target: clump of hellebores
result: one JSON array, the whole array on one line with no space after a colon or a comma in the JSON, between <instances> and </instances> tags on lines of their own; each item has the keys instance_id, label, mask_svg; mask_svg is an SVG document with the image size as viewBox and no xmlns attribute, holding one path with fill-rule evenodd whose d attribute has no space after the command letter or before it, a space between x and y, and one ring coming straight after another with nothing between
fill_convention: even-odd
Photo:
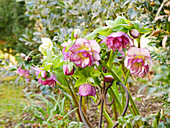
<instances>
[{"instance_id":1,"label":"clump of hellebores","mask_svg":"<svg viewBox=\"0 0 170 128\"><path fill-rule=\"evenodd\" d=\"M149 68L152 64L150 53L148 49L144 48L130 47L132 48L129 48L127 52L127 57L126 55L124 63L125 67L128 67L126 68L130 69L130 73L133 74L137 75L139 77L144 77L146 73L147 74L149 70Z\"/></svg>"},{"instance_id":2,"label":"clump of hellebores","mask_svg":"<svg viewBox=\"0 0 170 128\"><path fill-rule=\"evenodd\" d=\"M88 84L82 84L79 88L79 95L82 96L95 96L96 92L95 86L93 86L87 83Z\"/></svg>"},{"instance_id":3,"label":"clump of hellebores","mask_svg":"<svg viewBox=\"0 0 170 128\"><path fill-rule=\"evenodd\" d=\"M99 56L100 50L100 45L94 40L88 40L84 38L78 38L75 42L75 44L69 49L70 55L69 53L70 61L73 61L76 66L84 68L88 66L91 66L97 63L100 59L100 54Z\"/></svg>"},{"instance_id":4,"label":"clump of hellebores","mask_svg":"<svg viewBox=\"0 0 170 128\"><path fill-rule=\"evenodd\" d=\"M106 44L108 48L108 49L112 49L113 51L114 52L117 48L118 50L119 51L124 55L124 52L121 50L126 49L127 49L128 44L129 46L133 46L134 42L133 39L130 38L126 33L122 32L115 32L113 33L112 33L104 39L103 39L101 43L107 42L106 43Z\"/></svg>"}]
</instances>

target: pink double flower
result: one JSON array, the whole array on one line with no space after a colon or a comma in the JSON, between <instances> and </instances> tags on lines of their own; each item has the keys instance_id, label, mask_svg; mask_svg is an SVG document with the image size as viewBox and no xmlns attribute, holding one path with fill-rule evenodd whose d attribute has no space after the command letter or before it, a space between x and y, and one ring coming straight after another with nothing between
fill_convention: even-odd
<instances>
[{"instance_id":1,"label":"pink double flower","mask_svg":"<svg viewBox=\"0 0 170 128\"><path fill-rule=\"evenodd\" d=\"M89 84L82 84L79 88L79 95L82 96L95 96L96 92L95 86L93 86Z\"/></svg>"},{"instance_id":2,"label":"pink double flower","mask_svg":"<svg viewBox=\"0 0 170 128\"><path fill-rule=\"evenodd\" d=\"M108 48L108 49L112 49L113 51L114 52L117 48L124 56L124 52L121 50L126 49L127 49L128 44L129 46L133 46L134 42L133 43L133 39L130 38L126 33L122 32L115 32L111 34L104 39L103 39L101 43L104 43L105 42Z\"/></svg>"},{"instance_id":3,"label":"pink double flower","mask_svg":"<svg viewBox=\"0 0 170 128\"><path fill-rule=\"evenodd\" d=\"M137 75L139 77L144 77L146 73L147 74L149 70L149 68L152 64L150 53L148 49L144 48L130 47L132 48L129 48L127 52L127 57L126 55L124 63L125 67L128 67L126 68L130 69L130 73L133 74Z\"/></svg>"},{"instance_id":4,"label":"pink double flower","mask_svg":"<svg viewBox=\"0 0 170 128\"><path fill-rule=\"evenodd\" d=\"M100 47L98 43L94 40L88 40L84 38L78 38L75 42L75 44L69 49L69 53L70 61L73 61L76 66L84 68L88 66L91 66L98 62L100 59L100 54L99 56L100 51Z\"/></svg>"}]
</instances>

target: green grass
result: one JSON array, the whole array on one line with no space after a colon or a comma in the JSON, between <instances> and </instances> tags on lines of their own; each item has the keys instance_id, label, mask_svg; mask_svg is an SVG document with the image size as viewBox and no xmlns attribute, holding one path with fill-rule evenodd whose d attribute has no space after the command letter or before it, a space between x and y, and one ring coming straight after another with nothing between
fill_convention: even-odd
<instances>
[{"instance_id":1,"label":"green grass","mask_svg":"<svg viewBox=\"0 0 170 128\"><path fill-rule=\"evenodd\" d=\"M23 88L22 86L15 86L11 84L8 83L8 85L0 84L0 128L6 127L10 125L10 127L13 127L15 122L16 122L20 119L23 107L25 106L23 105L28 103L24 97Z\"/></svg>"}]
</instances>

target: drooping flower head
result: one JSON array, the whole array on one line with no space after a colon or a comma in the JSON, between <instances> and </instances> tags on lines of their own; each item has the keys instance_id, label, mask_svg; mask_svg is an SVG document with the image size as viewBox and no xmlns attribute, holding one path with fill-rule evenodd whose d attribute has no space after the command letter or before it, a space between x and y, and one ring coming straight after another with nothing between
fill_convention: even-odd
<instances>
[{"instance_id":1,"label":"drooping flower head","mask_svg":"<svg viewBox=\"0 0 170 128\"><path fill-rule=\"evenodd\" d=\"M108 48L108 49L112 49L114 52L117 48L124 56L124 52L122 50L126 48L127 50L127 45L132 46L133 46L133 41L126 33L122 32L115 32L111 34L104 39L103 39L101 43L106 42L106 44Z\"/></svg>"},{"instance_id":2,"label":"drooping flower head","mask_svg":"<svg viewBox=\"0 0 170 128\"><path fill-rule=\"evenodd\" d=\"M27 70L21 69L21 65L17 70L16 73L17 73L21 76L26 76L24 77L29 78L29 71Z\"/></svg>"},{"instance_id":3,"label":"drooping flower head","mask_svg":"<svg viewBox=\"0 0 170 128\"><path fill-rule=\"evenodd\" d=\"M48 85L52 87L54 87L56 83L57 82L58 82L55 75L51 73L50 72L50 77L47 76L47 72L42 69L42 68L35 67L31 68L34 69L36 71L35 74L37 77L36 78L38 79L38 83L41 83L41 85ZM41 73L41 76L38 75Z\"/></svg>"},{"instance_id":4,"label":"drooping flower head","mask_svg":"<svg viewBox=\"0 0 170 128\"><path fill-rule=\"evenodd\" d=\"M127 52L127 57L126 55L124 63L125 67L128 67L126 68L130 69L130 73L133 74L137 75L139 77L144 77L146 73L147 74L149 70L149 68L152 64L150 53L148 49L144 48L131 47Z\"/></svg>"},{"instance_id":5,"label":"drooping flower head","mask_svg":"<svg viewBox=\"0 0 170 128\"><path fill-rule=\"evenodd\" d=\"M93 86L89 84L82 84L79 88L79 95L82 96L95 96L96 92L95 86Z\"/></svg>"},{"instance_id":6,"label":"drooping flower head","mask_svg":"<svg viewBox=\"0 0 170 128\"><path fill-rule=\"evenodd\" d=\"M76 66L84 68L87 66L91 66L98 62L100 59L100 54L99 56L100 51L100 47L98 43L94 40L88 40L84 38L78 38L75 42L75 44L69 49L70 53L70 61L73 61L74 62Z\"/></svg>"},{"instance_id":7,"label":"drooping flower head","mask_svg":"<svg viewBox=\"0 0 170 128\"><path fill-rule=\"evenodd\" d=\"M41 83L41 85L47 85L53 87L57 84L55 83L58 82L55 75L54 74L50 74L50 77L48 77L44 80L43 81L40 77L38 80L39 83Z\"/></svg>"}]
</instances>

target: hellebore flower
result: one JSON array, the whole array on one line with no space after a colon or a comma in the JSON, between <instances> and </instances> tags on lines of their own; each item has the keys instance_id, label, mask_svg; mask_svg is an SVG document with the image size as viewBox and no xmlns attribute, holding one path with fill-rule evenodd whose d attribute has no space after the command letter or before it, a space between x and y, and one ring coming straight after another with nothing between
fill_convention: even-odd
<instances>
[{"instance_id":1,"label":"hellebore flower","mask_svg":"<svg viewBox=\"0 0 170 128\"><path fill-rule=\"evenodd\" d=\"M96 91L95 87L89 84L82 84L79 88L79 95L82 96L90 96L88 95L92 96L95 96L96 92Z\"/></svg>"},{"instance_id":2,"label":"hellebore flower","mask_svg":"<svg viewBox=\"0 0 170 128\"><path fill-rule=\"evenodd\" d=\"M124 56L124 52L122 51L125 47L127 50L127 45L132 46L133 46L134 41L133 43L133 41L126 33L122 32L115 32L111 34L104 39L103 39L101 43L106 42L106 44L108 48L108 49L112 49L113 51L114 52L117 48Z\"/></svg>"},{"instance_id":3,"label":"hellebore flower","mask_svg":"<svg viewBox=\"0 0 170 128\"><path fill-rule=\"evenodd\" d=\"M40 77L38 80L39 83L41 83L41 85L47 85L53 87L55 86L57 80L55 75L54 74L50 74L50 77L48 77L44 80L43 81Z\"/></svg>"},{"instance_id":4,"label":"hellebore flower","mask_svg":"<svg viewBox=\"0 0 170 128\"><path fill-rule=\"evenodd\" d=\"M47 54L46 50L48 49L52 50L53 46L53 45L52 41L48 38L42 38L42 43L39 48L39 51L45 56L47 56Z\"/></svg>"},{"instance_id":5,"label":"hellebore flower","mask_svg":"<svg viewBox=\"0 0 170 128\"><path fill-rule=\"evenodd\" d=\"M47 77L47 72L42 70L43 69L41 69L37 67L33 67L32 69L34 69L36 71L35 74L37 77L36 78L38 79L38 83L41 83L41 85L48 85L52 87L54 87L56 83L57 82L58 82L55 75L54 74L50 74L50 77ZM38 78L38 77L41 72L41 78ZM44 77L45 79L46 80L43 79Z\"/></svg>"},{"instance_id":6,"label":"hellebore flower","mask_svg":"<svg viewBox=\"0 0 170 128\"><path fill-rule=\"evenodd\" d=\"M88 66L91 66L98 62L100 59L100 54L99 56L100 51L100 47L98 43L94 40L88 40L84 38L78 38L75 42L75 44L69 49L70 53L70 61L73 61L74 62L76 66L84 68Z\"/></svg>"},{"instance_id":7,"label":"hellebore flower","mask_svg":"<svg viewBox=\"0 0 170 128\"><path fill-rule=\"evenodd\" d=\"M138 31L135 29L131 29L130 31L130 35L134 38L138 38L140 34L139 31Z\"/></svg>"},{"instance_id":8,"label":"hellebore flower","mask_svg":"<svg viewBox=\"0 0 170 128\"><path fill-rule=\"evenodd\" d=\"M148 49L144 48L131 47L127 52L127 57L126 55L124 63L125 67L128 67L126 68L130 69L130 73L133 74L137 75L138 77L142 77L146 74L147 74L149 70L149 66L153 65L152 64L150 53Z\"/></svg>"},{"instance_id":9,"label":"hellebore flower","mask_svg":"<svg viewBox=\"0 0 170 128\"><path fill-rule=\"evenodd\" d=\"M72 71L69 72L68 66L67 65L63 65L63 71L65 75L73 75L74 71L74 65Z\"/></svg>"},{"instance_id":10,"label":"hellebore flower","mask_svg":"<svg viewBox=\"0 0 170 128\"><path fill-rule=\"evenodd\" d=\"M21 76L25 76L27 79L29 76L29 71L27 70L21 69L21 65L17 70L16 73L17 73Z\"/></svg>"}]
</instances>

